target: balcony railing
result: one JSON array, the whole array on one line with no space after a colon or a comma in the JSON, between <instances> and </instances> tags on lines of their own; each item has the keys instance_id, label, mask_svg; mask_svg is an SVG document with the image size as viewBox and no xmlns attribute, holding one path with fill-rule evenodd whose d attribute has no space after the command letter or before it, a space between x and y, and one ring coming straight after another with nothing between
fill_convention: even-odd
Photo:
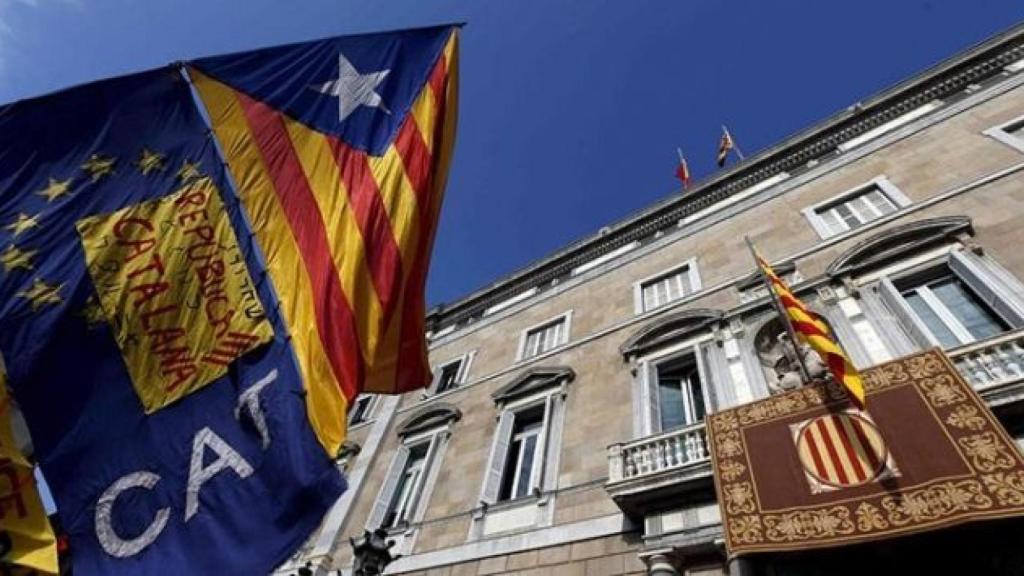
<instances>
[{"instance_id":1,"label":"balcony railing","mask_svg":"<svg viewBox=\"0 0 1024 576\"><path fill-rule=\"evenodd\" d=\"M609 483L638 478L709 461L705 425L701 423L686 427L624 443L614 444L608 447L609 467Z\"/></svg>"},{"instance_id":2,"label":"balcony railing","mask_svg":"<svg viewBox=\"0 0 1024 576\"><path fill-rule=\"evenodd\" d=\"M948 350L947 354L965 379L976 389L980 391L1012 383L1024 379L1024 330L1017 330L986 340Z\"/></svg>"}]
</instances>

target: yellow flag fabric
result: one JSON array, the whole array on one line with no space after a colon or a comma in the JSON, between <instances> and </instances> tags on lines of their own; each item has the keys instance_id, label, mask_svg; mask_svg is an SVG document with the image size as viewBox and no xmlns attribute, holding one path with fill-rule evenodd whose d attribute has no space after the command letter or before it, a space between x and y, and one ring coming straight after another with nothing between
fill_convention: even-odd
<instances>
[{"instance_id":1,"label":"yellow flag fabric","mask_svg":"<svg viewBox=\"0 0 1024 576\"><path fill-rule=\"evenodd\" d=\"M216 186L210 178L197 178L170 195L119 210L111 214L88 217L77 222L89 271L97 290L102 311L112 327L134 385L147 414L153 412L223 376L236 358L273 338L273 330L264 313Z\"/></svg>"},{"instance_id":2,"label":"yellow flag fabric","mask_svg":"<svg viewBox=\"0 0 1024 576\"><path fill-rule=\"evenodd\" d=\"M795 332L817 352L836 380L842 384L855 403L863 409L865 401L865 392L863 382L859 373L832 335L828 326L817 313L812 311L792 293L785 283L761 256L756 255L758 263L769 280L773 291L779 299Z\"/></svg>"},{"instance_id":3,"label":"yellow flag fabric","mask_svg":"<svg viewBox=\"0 0 1024 576\"><path fill-rule=\"evenodd\" d=\"M32 466L28 463L15 444L10 418L10 402L6 389L6 376L0 372L0 532L6 533L10 537L12 548L2 561L48 574L58 574L58 561L55 536L44 509L36 487Z\"/></svg>"}]
</instances>

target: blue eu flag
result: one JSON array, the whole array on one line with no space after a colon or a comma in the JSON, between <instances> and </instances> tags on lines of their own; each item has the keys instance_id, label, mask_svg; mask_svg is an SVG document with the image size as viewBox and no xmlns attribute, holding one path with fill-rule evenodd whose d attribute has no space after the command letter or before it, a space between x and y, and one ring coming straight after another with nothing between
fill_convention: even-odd
<instances>
[{"instance_id":1,"label":"blue eu flag","mask_svg":"<svg viewBox=\"0 0 1024 576\"><path fill-rule=\"evenodd\" d=\"M284 561L315 529L326 510L344 490L344 481L308 425L302 382L257 250L207 129L178 70L166 69L99 82L0 108L0 348L15 397L29 424L36 456L54 494L62 524L70 535L75 574L265 574Z\"/></svg>"}]
</instances>

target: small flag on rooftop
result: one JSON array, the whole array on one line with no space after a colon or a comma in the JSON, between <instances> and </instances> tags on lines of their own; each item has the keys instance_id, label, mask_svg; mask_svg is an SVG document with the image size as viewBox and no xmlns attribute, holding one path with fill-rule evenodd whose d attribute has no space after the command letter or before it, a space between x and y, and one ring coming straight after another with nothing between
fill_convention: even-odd
<instances>
[{"instance_id":1,"label":"small flag on rooftop","mask_svg":"<svg viewBox=\"0 0 1024 576\"><path fill-rule=\"evenodd\" d=\"M689 187L691 179L691 174L686 160L681 150L677 148L679 159L679 164L676 171L676 176L681 182L684 189Z\"/></svg>"},{"instance_id":2,"label":"small flag on rooftop","mask_svg":"<svg viewBox=\"0 0 1024 576\"><path fill-rule=\"evenodd\" d=\"M719 167L723 167L725 165L729 155L735 148L741 160L742 158L742 154L736 146L734 141L728 129L723 124L722 129L722 134L717 154L716 162Z\"/></svg>"}]
</instances>

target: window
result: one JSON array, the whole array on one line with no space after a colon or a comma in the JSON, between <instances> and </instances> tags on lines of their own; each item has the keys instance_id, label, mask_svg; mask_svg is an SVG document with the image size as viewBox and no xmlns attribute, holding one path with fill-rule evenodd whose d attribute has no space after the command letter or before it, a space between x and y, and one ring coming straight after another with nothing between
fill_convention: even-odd
<instances>
[{"instance_id":1,"label":"window","mask_svg":"<svg viewBox=\"0 0 1024 576\"><path fill-rule=\"evenodd\" d=\"M902 296L929 335L943 347L950 348L995 336L1007 330L1009 326L990 309L972 290L952 274L942 274L937 277L914 283L900 290Z\"/></svg>"},{"instance_id":2,"label":"window","mask_svg":"<svg viewBox=\"0 0 1024 576\"><path fill-rule=\"evenodd\" d=\"M438 382L434 392L441 393L456 387L459 383L458 378L462 363L461 359L449 363L441 367L438 377Z\"/></svg>"},{"instance_id":3,"label":"window","mask_svg":"<svg viewBox=\"0 0 1024 576\"><path fill-rule=\"evenodd\" d=\"M383 527L398 538L401 553L406 554L412 541L405 537L416 532L416 525L422 518L448 444L453 426L461 417L461 412L452 405L441 402L436 402L413 413L396 428L401 441L396 450L390 466L378 493L366 525L368 531Z\"/></svg>"},{"instance_id":4,"label":"window","mask_svg":"<svg viewBox=\"0 0 1024 576\"><path fill-rule=\"evenodd\" d=\"M349 426L367 422L371 419L376 398L374 395L362 394L357 397L354 404L351 409L349 415Z\"/></svg>"},{"instance_id":5,"label":"window","mask_svg":"<svg viewBox=\"0 0 1024 576\"><path fill-rule=\"evenodd\" d=\"M696 291L701 288L699 276L697 272L695 259L691 259L687 263L636 283L635 290L636 312L641 313L655 309L680 299Z\"/></svg>"},{"instance_id":6,"label":"window","mask_svg":"<svg viewBox=\"0 0 1024 576\"><path fill-rule=\"evenodd\" d=\"M866 185L844 193L836 197L804 210L805 215L822 238L826 238L842 234L893 212L910 203L908 198L884 178L877 178Z\"/></svg>"},{"instance_id":7,"label":"window","mask_svg":"<svg viewBox=\"0 0 1024 576\"><path fill-rule=\"evenodd\" d=\"M419 493L419 488L422 481L424 464L426 459L429 443L425 442L412 447L409 452L404 468L400 474L398 482L382 524L383 528L392 528L408 522L415 494Z\"/></svg>"},{"instance_id":8,"label":"window","mask_svg":"<svg viewBox=\"0 0 1024 576\"><path fill-rule=\"evenodd\" d=\"M657 388L661 430L665 431L694 424L704 420L706 412L699 373L695 359L691 354L672 360L656 367L657 377Z\"/></svg>"},{"instance_id":9,"label":"window","mask_svg":"<svg viewBox=\"0 0 1024 576\"><path fill-rule=\"evenodd\" d=\"M576 376L569 367L536 367L528 370L497 391L492 396L499 410L499 416L480 497L481 501L490 504L520 500L524 506L550 497L549 493L555 489L567 385ZM499 521L480 533L492 530L502 531L510 526ZM550 514L550 506L537 513L543 516Z\"/></svg>"},{"instance_id":10,"label":"window","mask_svg":"<svg viewBox=\"0 0 1024 576\"><path fill-rule=\"evenodd\" d=\"M537 356L564 344L568 341L570 320L570 313L566 313L556 319L528 329L524 333L521 339L518 357L520 361Z\"/></svg>"},{"instance_id":11,"label":"window","mask_svg":"<svg viewBox=\"0 0 1024 576\"><path fill-rule=\"evenodd\" d=\"M1024 116L1020 116L1008 122L984 131L985 134L1000 142L1021 152L1024 152Z\"/></svg>"},{"instance_id":12,"label":"window","mask_svg":"<svg viewBox=\"0 0 1024 576\"><path fill-rule=\"evenodd\" d=\"M510 445L506 462L499 499L502 501L520 498L530 495L534 486L539 486L540 466L541 459L538 454L544 426L544 406L540 405L515 414Z\"/></svg>"}]
</instances>

